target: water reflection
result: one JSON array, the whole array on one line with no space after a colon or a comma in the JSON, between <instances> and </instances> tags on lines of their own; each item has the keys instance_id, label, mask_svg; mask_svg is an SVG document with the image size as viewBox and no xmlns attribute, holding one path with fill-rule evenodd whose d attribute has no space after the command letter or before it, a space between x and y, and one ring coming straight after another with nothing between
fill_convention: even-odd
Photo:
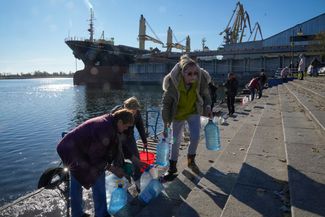
<instances>
[{"instance_id":1,"label":"water reflection","mask_svg":"<svg viewBox=\"0 0 325 217\"><path fill-rule=\"evenodd\" d=\"M73 116L70 121L69 126L70 129L80 124L86 120L90 118L104 114L109 113L111 109L118 105L122 104L124 100L132 96L137 97L140 102L143 118L145 118L145 110L153 110L160 111L160 105L162 94L162 90L160 85L147 85L143 86L135 85L124 85L122 89L111 89L111 90L100 88L81 86L77 86L74 88L73 107L74 107ZM155 120L156 115L149 115L149 119L148 122L151 123ZM162 122L158 125L161 126Z\"/></svg>"},{"instance_id":2,"label":"water reflection","mask_svg":"<svg viewBox=\"0 0 325 217\"><path fill-rule=\"evenodd\" d=\"M162 92L160 85L156 86L125 85L121 90L116 90L93 88L88 88L84 86L73 86L72 78L66 79L50 79L0 80L1 91L0 92L0 164L0 206L36 189L39 177L48 168L57 166L60 160L56 151L56 146L61 138L61 132L72 129L81 123L90 118L107 113L115 106L122 103L126 99L132 96L136 96L142 105L143 117L144 119L146 109L152 109L160 111L159 105L161 100ZM154 121L156 117L150 116L149 121L150 125ZM160 119L158 127L162 128L162 122ZM138 137L136 129L136 137Z\"/></svg>"},{"instance_id":3,"label":"water reflection","mask_svg":"<svg viewBox=\"0 0 325 217\"><path fill-rule=\"evenodd\" d=\"M39 87L38 86L38 91L45 92L61 92L71 88L74 85L70 84L50 84L46 85L43 85Z\"/></svg>"}]
</instances>

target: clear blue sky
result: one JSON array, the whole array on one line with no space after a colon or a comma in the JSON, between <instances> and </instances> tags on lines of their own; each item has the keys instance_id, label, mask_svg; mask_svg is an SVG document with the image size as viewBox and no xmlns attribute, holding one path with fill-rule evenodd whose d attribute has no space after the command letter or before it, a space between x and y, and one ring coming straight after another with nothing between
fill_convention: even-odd
<instances>
[{"instance_id":1,"label":"clear blue sky","mask_svg":"<svg viewBox=\"0 0 325 217\"><path fill-rule=\"evenodd\" d=\"M65 37L73 36L89 38L88 30L89 8L93 7L95 15L95 37L99 38L104 29L106 38L115 37L115 44L121 44L138 47L137 39L139 28L139 17L142 13L156 34L162 41L166 42L168 25L172 28L177 40L181 41L189 34L191 38L191 50L201 49L201 40L205 37L207 41L206 45L211 49L215 49L222 44L222 38L219 34L226 26L238 1L236 0L140 0L6 0L1 0L0 17L0 73L25 73L37 70L52 72L64 72L75 71L76 67L75 60L71 51L64 42ZM269 37L288 28L312 18L325 12L325 0L242 0L241 2L250 16L251 25L258 21L261 26L264 38ZM146 42L146 48L157 47L162 50L161 45ZM83 62L77 61L78 70L83 68ZM147 34L153 36L148 27Z\"/></svg>"}]
</instances>

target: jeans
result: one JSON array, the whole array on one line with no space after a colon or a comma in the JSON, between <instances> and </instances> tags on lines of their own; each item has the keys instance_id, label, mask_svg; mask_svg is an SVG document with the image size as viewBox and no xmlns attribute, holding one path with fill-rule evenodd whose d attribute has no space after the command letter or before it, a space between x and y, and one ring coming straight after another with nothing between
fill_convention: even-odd
<instances>
[{"instance_id":1,"label":"jeans","mask_svg":"<svg viewBox=\"0 0 325 217\"><path fill-rule=\"evenodd\" d=\"M170 160L175 161L177 161L179 153L179 147L182 141L183 134L184 130L185 121L187 121L189 127L190 137L190 142L188 150L188 154L192 155L196 153L197 147L199 143L200 135L200 126L201 128L200 119L200 115L198 114L193 114L195 115L191 115L185 120L177 121L179 120L173 120L172 125L173 132L174 142L172 145L171 156Z\"/></svg>"},{"instance_id":2,"label":"jeans","mask_svg":"<svg viewBox=\"0 0 325 217\"><path fill-rule=\"evenodd\" d=\"M287 76L283 76L285 77L282 77L282 81L283 83L287 83Z\"/></svg>"},{"instance_id":3,"label":"jeans","mask_svg":"<svg viewBox=\"0 0 325 217\"><path fill-rule=\"evenodd\" d=\"M250 93L251 97L250 101L253 101L255 96L255 88L250 87L249 90L250 88Z\"/></svg>"},{"instance_id":4,"label":"jeans","mask_svg":"<svg viewBox=\"0 0 325 217\"><path fill-rule=\"evenodd\" d=\"M107 211L106 196L105 181L105 173L103 173L103 174L99 176L95 183L92 187L94 205L95 209L95 216L98 217L102 217L109 216L108 212ZM71 207L71 211L72 217L80 217L84 214L83 209L82 191L82 187L75 177L70 173L70 189Z\"/></svg>"},{"instance_id":5,"label":"jeans","mask_svg":"<svg viewBox=\"0 0 325 217\"><path fill-rule=\"evenodd\" d=\"M265 85L260 82L262 81L259 81L259 86L258 93L258 97L261 98L262 96L264 86Z\"/></svg>"}]
</instances>

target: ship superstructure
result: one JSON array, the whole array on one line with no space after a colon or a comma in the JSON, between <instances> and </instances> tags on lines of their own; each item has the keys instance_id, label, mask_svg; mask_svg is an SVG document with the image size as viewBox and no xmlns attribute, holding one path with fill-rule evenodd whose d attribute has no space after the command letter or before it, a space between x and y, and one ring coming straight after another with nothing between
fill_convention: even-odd
<instances>
[{"instance_id":1,"label":"ship superstructure","mask_svg":"<svg viewBox=\"0 0 325 217\"><path fill-rule=\"evenodd\" d=\"M84 84L88 85L97 84L106 84L110 86L121 86L123 82L123 73L127 72L129 64L133 63L136 55L148 53L150 51L129 46L121 45L115 45L113 37L109 40L105 39L103 31L101 39L94 39L94 14L91 8L90 12L89 27L88 31L90 35L89 39L82 40L74 38L68 38L64 41L72 50L75 58L82 60L85 66L83 70L77 71L74 76L74 85Z\"/></svg>"}]
</instances>

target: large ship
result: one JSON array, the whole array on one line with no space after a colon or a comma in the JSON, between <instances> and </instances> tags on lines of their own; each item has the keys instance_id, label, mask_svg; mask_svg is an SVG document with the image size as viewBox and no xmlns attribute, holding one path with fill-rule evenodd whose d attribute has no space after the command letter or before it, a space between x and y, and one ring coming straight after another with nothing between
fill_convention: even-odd
<instances>
[{"instance_id":1,"label":"large ship","mask_svg":"<svg viewBox=\"0 0 325 217\"><path fill-rule=\"evenodd\" d=\"M74 85L79 85L84 84L90 86L92 85L97 86L103 86L111 88L117 88L123 85L123 74L127 73L129 64L133 63L137 55L149 53L150 51L129 46L121 45L115 45L113 38L109 40L105 39L103 31L101 38L99 39L94 39L94 14L92 10L90 10L89 31L90 35L89 39L82 40L74 38L68 38L64 41L72 50L75 57L76 58L83 61L84 65L84 69L76 71L73 78Z\"/></svg>"}]
</instances>

